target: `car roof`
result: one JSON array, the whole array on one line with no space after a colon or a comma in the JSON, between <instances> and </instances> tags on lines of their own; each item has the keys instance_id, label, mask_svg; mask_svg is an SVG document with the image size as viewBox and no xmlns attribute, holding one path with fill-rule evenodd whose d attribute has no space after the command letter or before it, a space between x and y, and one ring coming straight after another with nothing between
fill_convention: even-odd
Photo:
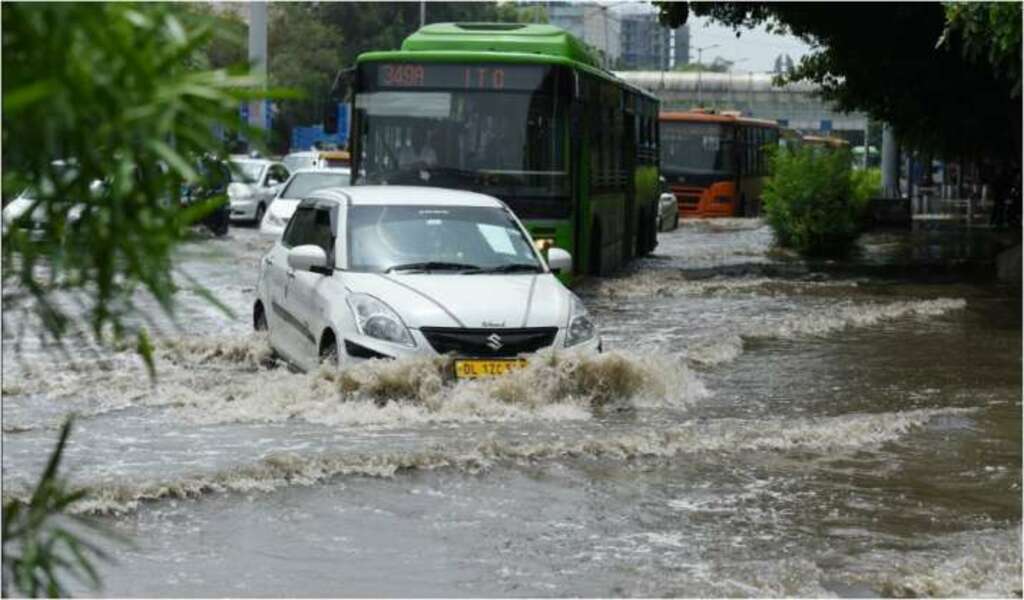
<instances>
[{"instance_id":1,"label":"car roof","mask_svg":"<svg viewBox=\"0 0 1024 600\"><path fill-rule=\"evenodd\" d=\"M279 162L273 160L262 158L231 158L229 162L241 164L247 163L270 164L276 164Z\"/></svg>"},{"instance_id":2,"label":"car roof","mask_svg":"<svg viewBox=\"0 0 1024 600\"><path fill-rule=\"evenodd\" d=\"M304 168L299 168L292 171L292 175L307 174L321 174L325 173L332 174L350 174L351 170L347 167L302 167Z\"/></svg>"},{"instance_id":3,"label":"car roof","mask_svg":"<svg viewBox=\"0 0 1024 600\"><path fill-rule=\"evenodd\" d=\"M367 185L321 189L311 194L310 198L320 200L332 200L353 206L370 205L402 205L487 207L500 208L505 206L501 200L488 195L472 192L442 188L413 186Z\"/></svg>"}]
</instances>

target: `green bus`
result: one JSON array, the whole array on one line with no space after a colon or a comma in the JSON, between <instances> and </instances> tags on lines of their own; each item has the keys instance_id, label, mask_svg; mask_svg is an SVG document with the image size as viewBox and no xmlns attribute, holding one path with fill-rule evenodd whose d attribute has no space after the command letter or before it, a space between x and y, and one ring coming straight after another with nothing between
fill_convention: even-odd
<instances>
[{"instance_id":1,"label":"green bus","mask_svg":"<svg viewBox=\"0 0 1024 600\"><path fill-rule=\"evenodd\" d=\"M555 26L534 24L442 23L425 26L405 39L400 50L364 53L358 57L351 84L354 95L351 141L353 184L427 185L476 191L501 198L526 225L542 250L553 245L573 254L573 272L562 274L567 281L584 274L604 274L655 248L658 187L658 99L608 73L577 39Z\"/></svg>"}]
</instances>

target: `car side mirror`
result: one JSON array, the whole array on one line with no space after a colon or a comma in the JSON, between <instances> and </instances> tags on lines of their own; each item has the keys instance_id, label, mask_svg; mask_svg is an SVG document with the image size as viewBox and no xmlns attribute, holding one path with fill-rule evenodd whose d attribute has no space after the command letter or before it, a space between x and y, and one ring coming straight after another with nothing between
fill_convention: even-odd
<instances>
[{"instance_id":1,"label":"car side mirror","mask_svg":"<svg viewBox=\"0 0 1024 600\"><path fill-rule=\"evenodd\" d=\"M294 247L288 251L287 262L290 267L296 270L303 271L309 271L325 275L330 275L326 253L320 246L308 244Z\"/></svg>"},{"instance_id":2,"label":"car side mirror","mask_svg":"<svg viewBox=\"0 0 1024 600\"><path fill-rule=\"evenodd\" d=\"M572 268L572 257L570 253L563 249L552 247L547 250L547 262L550 270L556 273L569 273Z\"/></svg>"}]
</instances>

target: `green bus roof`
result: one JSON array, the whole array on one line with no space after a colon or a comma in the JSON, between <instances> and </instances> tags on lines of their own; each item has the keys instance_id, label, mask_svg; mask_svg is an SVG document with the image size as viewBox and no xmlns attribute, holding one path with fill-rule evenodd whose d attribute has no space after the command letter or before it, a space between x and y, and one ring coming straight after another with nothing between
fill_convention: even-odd
<instances>
[{"instance_id":1,"label":"green bus roof","mask_svg":"<svg viewBox=\"0 0 1024 600\"><path fill-rule=\"evenodd\" d=\"M425 26L405 39L401 47L401 51L435 51L439 50L476 52L481 51L538 54L564 58L596 68L600 68L600 62L579 40L567 32L555 26L542 24L498 23L438 23Z\"/></svg>"}]
</instances>

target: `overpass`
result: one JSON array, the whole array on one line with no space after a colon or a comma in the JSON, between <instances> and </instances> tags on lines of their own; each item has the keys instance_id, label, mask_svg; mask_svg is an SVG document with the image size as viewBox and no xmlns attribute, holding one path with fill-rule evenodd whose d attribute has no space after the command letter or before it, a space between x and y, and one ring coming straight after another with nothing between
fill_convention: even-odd
<instances>
[{"instance_id":1,"label":"overpass","mask_svg":"<svg viewBox=\"0 0 1024 600\"><path fill-rule=\"evenodd\" d=\"M700 106L724 110L739 110L745 115L775 121L800 130L827 132L831 131L856 132L860 135L849 136L854 143L862 143L864 130L867 125L867 115L860 113L842 113L817 96L818 86L805 81L779 86L773 85L773 75L764 73L712 73L644 71L621 71L614 74L626 82L649 91L658 96L662 103L662 110L685 110Z\"/></svg>"}]
</instances>

